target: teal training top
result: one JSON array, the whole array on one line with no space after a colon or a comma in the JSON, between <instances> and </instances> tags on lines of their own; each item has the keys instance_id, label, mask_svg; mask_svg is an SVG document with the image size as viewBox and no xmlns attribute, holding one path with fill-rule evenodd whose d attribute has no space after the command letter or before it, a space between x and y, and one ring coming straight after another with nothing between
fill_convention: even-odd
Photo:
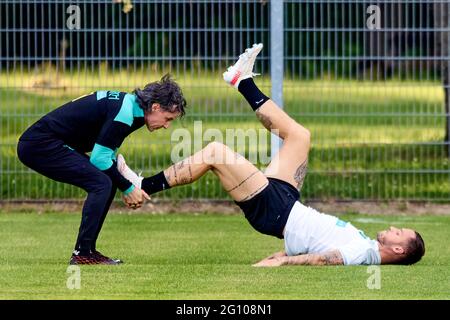
<instances>
[{"instance_id":1,"label":"teal training top","mask_svg":"<svg viewBox=\"0 0 450 320\"><path fill-rule=\"evenodd\" d=\"M134 94L112 91L98 91L91 94L79 97L47 114L38 121L43 134L63 140L67 146L83 153L91 152L90 161L93 165L108 175L119 189L124 192L130 192L133 188L132 184L119 173L116 166L116 152L127 136L144 125L144 111L139 107ZM30 133L25 132L21 139L33 139Z\"/></svg>"}]
</instances>

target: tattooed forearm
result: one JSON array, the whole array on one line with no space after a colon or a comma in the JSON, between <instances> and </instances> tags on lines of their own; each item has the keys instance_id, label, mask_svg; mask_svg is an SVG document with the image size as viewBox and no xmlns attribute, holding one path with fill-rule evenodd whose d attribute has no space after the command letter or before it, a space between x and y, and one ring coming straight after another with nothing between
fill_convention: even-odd
<instances>
[{"instance_id":1,"label":"tattooed forearm","mask_svg":"<svg viewBox=\"0 0 450 320\"><path fill-rule=\"evenodd\" d=\"M322 256L322 260L324 265L340 265L344 264L343 261L343 259L339 251L335 250L334 251L330 251L323 254Z\"/></svg>"},{"instance_id":2,"label":"tattooed forearm","mask_svg":"<svg viewBox=\"0 0 450 320\"><path fill-rule=\"evenodd\" d=\"M294 175L294 180L296 181L298 190L301 190L307 170L308 160L307 158L297 169Z\"/></svg>"},{"instance_id":3,"label":"tattooed forearm","mask_svg":"<svg viewBox=\"0 0 450 320\"><path fill-rule=\"evenodd\" d=\"M271 130L272 128L272 122L270 117L264 114L258 110L257 109L256 114L257 117L266 129Z\"/></svg>"},{"instance_id":4,"label":"tattooed forearm","mask_svg":"<svg viewBox=\"0 0 450 320\"><path fill-rule=\"evenodd\" d=\"M327 252L323 254L306 254L294 256L288 256L286 264L291 265L343 265L344 263L341 255L339 251L335 250Z\"/></svg>"},{"instance_id":5,"label":"tattooed forearm","mask_svg":"<svg viewBox=\"0 0 450 320\"><path fill-rule=\"evenodd\" d=\"M259 172L261 171L258 170L254 172L250 175L237 185L229 190L225 190L228 192L230 192L238 188L239 187L252 177Z\"/></svg>"}]
</instances>

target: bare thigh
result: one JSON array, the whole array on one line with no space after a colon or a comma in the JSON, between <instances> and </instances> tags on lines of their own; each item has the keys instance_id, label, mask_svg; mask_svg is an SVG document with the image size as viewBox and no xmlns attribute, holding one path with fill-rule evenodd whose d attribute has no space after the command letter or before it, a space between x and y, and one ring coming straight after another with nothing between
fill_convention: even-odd
<instances>
[{"instance_id":1,"label":"bare thigh","mask_svg":"<svg viewBox=\"0 0 450 320\"><path fill-rule=\"evenodd\" d=\"M212 170L219 178L223 187L236 202L245 201L250 199L263 190L268 184L268 179L261 171L250 162L239 154L233 151L228 147L222 144L216 144L214 152L214 158L212 168Z\"/></svg>"},{"instance_id":2,"label":"bare thigh","mask_svg":"<svg viewBox=\"0 0 450 320\"><path fill-rule=\"evenodd\" d=\"M291 184L296 188L301 189L306 173L310 143L310 135L309 131L290 117L282 110L277 107L272 101L269 101L257 111L257 115L266 128L273 130L283 139L283 144L279 151L274 157L265 171L266 176L283 180Z\"/></svg>"},{"instance_id":3,"label":"bare thigh","mask_svg":"<svg viewBox=\"0 0 450 320\"><path fill-rule=\"evenodd\" d=\"M204 148L193 155L171 166L164 171L165 176L170 186L177 186L191 183L197 180L211 170L218 177L223 187L235 201L244 201L251 198L263 190L268 184L268 179L262 172L246 159L223 144L218 142L211 142Z\"/></svg>"},{"instance_id":4,"label":"bare thigh","mask_svg":"<svg viewBox=\"0 0 450 320\"><path fill-rule=\"evenodd\" d=\"M279 152L275 156L265 171L265 176L276 178L288 182L296 188L301 190L307 172L308 158L308 150L303 150L295 141L285 141Z\"/></svg>"}]
</instances>

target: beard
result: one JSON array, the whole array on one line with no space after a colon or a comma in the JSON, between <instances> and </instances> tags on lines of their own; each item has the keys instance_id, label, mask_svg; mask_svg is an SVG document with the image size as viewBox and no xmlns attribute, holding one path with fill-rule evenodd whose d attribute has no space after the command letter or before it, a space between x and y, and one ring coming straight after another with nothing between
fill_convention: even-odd
<instances>
[{"instance_id":1,"label":"beard","mask_svg":"<svg viewBox=\"0 0 450 320\"><path fill-rule=\"evenodd\" d=\"M382 232L378 232L377 234L377 238L376 236L378 242L380 242L381 244L382 240L381 242L382 238Z\"/></svg>"}]
</instances>

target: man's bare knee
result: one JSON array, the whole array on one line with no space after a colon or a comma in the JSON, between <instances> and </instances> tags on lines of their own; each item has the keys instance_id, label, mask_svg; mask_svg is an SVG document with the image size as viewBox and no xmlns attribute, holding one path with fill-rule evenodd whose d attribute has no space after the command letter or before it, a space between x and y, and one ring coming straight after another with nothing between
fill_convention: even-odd
<instances>
[{"instance_id":1,"label":"man's bare knee","mask_svg":"<svg viewBox=\"0 0 450 320\"><path fill-rule=\"evenodd\" d=\"M303 148L308 148L309 150L311 139L311 134L309 130L299 124L295 123L291 128L288 135L285 139L290 139L295 140L296 143Z\"/></svg>"},{"instance_id":2,"label":"man's bare knee","mask_svg":"<svg viewBox=\"0 0 450 320\"><path fill-rule=\"evenodd\" d=\"M205 159L204 159L206 163L211 164L225 164L233 160L234 156L234 152L226 145L220 142L214 141L208 144L205 148L206 153L204 155Z\"/></svg>"},{"instance_id":3,"label":"man's bare knee","mask_svg":"<svg viewBox=\"0 0 450 320\"><path fill-rule=\"evenodd\" d=\"M209 142L205 149L207 150L210 155L214 157L215 156L224 152L225 152L228 147L224 144L220 142L216 141Z\"/></svg>"}]
</instances>

